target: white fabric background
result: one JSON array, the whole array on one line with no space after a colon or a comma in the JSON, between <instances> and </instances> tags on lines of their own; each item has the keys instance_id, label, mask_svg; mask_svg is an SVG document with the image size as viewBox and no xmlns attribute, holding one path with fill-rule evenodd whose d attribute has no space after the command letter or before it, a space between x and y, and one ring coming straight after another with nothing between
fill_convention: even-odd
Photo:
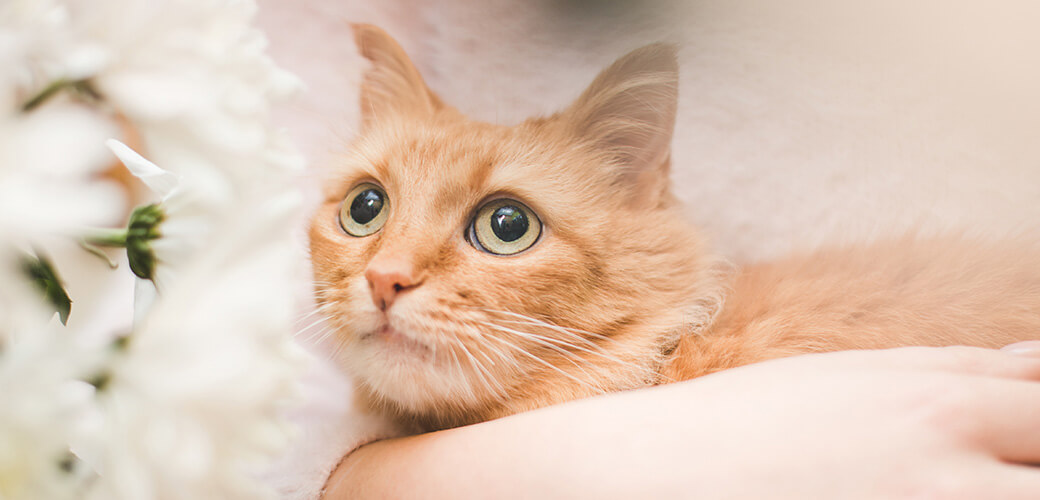
<instances>
[{"instance_id":1,"label":"white fabric background","mask_svg":"<svg viewBox=\"0 0 1040 500\"><path fill-rule=\"evenodd\" d=\"M954 229L996 237L1040 231L1040 29L1040 3L1031 0L875 2L808 0L627 1L623 0L333 1L260 0L260 24L268 31L275 60L302 77L310 91L279 117L309 155L317 173L345 153L357 121L357 85L366 63L356 54L347 22L369 22L382 26L402 43L436 93L472 117L509 124L534 114L553 112L575 98L599 70L630 49L659 40L681 44L680 108L673 147L673 180L689 217L703 229L719 252L740 263L830 242L859 241L913 229L927 233ZM322 452L310 451L283 473L284 484L297 483L300 497L313 496L315 477L325 474L331 460L360 427L346 402L350 388L327 367L315 378L314 409L304 435L334 436Z\"/></svg>"}]
</instances>

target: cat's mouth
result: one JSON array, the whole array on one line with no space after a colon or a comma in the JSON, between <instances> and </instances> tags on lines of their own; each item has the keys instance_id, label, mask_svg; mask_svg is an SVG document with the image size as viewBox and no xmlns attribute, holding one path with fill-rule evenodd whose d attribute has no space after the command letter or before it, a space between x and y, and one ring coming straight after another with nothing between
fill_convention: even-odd
<instances>
[{"instance_id":1,"label":"cat's mouth","mask_svg":"<svg viewBox=\"0 0 1040 500\"><path fill-rule=\"evenodd\" d=\"M361 337L364 340L375 342L396 353L407 354L418 356L425 358L431 356L433 351L429 344L415 339L409 335L394 328L388 325L384 325L378 329Z\"/></svg>"}]
</instances>

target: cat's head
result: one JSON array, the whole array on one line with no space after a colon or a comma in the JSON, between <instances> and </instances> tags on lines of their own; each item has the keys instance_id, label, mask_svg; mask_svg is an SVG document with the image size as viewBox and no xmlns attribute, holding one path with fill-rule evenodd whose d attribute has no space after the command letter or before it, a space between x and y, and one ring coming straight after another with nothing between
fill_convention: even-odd
<instances>
[{"instance_id":1,"label":"cat's head","mask_svg":"<svg viewBox=\"0 0 1040 500\"><path fill-rule=\"evenodd\" d=\"M674 47L658 44L637 49L605 69L572 105L557 114L508 127L468 120L433 93L400 47L380 28L354 26L358 48L372 64L361 85L362 127L349 156L343 158L323 204L313 219L310 234L317 298L334 329L343 362L372 396L401 413L422 415L440 427L481 419L479 414L497 414L510 400L521 409L645 383L691 313L689 305L698 302L708 271L699 240L679 216L668 188L669 150L677 100L677 66Z\"/></svg>"}]
</instances>

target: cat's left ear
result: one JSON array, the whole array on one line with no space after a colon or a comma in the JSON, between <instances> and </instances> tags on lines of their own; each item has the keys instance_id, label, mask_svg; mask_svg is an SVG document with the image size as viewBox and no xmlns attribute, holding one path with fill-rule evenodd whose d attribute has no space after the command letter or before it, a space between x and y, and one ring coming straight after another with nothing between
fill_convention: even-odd
<instances>
[{"instance_id":1,"label":"cat's left ear","mask_svg":"<svg viewBox=\"0 0 1040 500\"><path fill-rule=\"evenodd\" d=\"M678 73L677 48L672 44L657 43L637 49L624 56L600 73L584 92L561 116L565 123L580 140L586 141L604 155L614 172L616 181L625 185L637 201L656 205L668 191L668 184L670 147L676 114L678 91Z\"/></svg>"},{"instance_id":2,"label":"cat's left ear","mask_svg":"<svg viewBox=\"0 0 1040 500\"><path fill-rule=\"evenodd\" d=\"M443 106L442 102L426 85L418 70L402 48L392 37L379 27L367 24L353 24L352 28L355 36L355 42L362 56L371 61L372 67L365 72L361 87L361 115L363 127L367 127L376 122L402 116L420 116L430 114Z\"/></svg>"}]
</instances>

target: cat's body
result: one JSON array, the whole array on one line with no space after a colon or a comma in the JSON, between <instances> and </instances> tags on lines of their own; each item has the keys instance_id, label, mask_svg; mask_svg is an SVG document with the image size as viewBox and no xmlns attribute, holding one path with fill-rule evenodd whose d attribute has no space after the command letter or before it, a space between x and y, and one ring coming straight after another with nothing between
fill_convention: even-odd
<instances>
[{"instance_id":1,"label":"cat's body","mask_svg":"<svg viewBox=\"0 0 1040 500\"><path fill-rule=\"evenodd\" d=\"M1040 251L1035 244L1020 240L995 243L959 236L925 238L910 236L872 244L834 248L745 267L731 281L725 305L712 326L700 335L684 337L663 373L675 379L687 379L731 367L808 352L912 346L964 345L998 347L1017 341L1040 338Z\"/></svg>"},{"instance_id":2,"label":"cat's body","mask_svg":"<svg viewBox=\"0 0 1040 500\"><path fill-rule=\"evenodd\" d=\"M1027 245L979 243L965 238L907 239L825 251L735 270L709 254L695 230L684 222L668 189L668 148L675 111L677 70L673 48L659 44L634 51L603 72L572 106L554 116L507 127L470 121L432 94L396 42L375 27L355 27L361 52L373 62L362 89L363 128L341 174L311 225L311 244L319 302L337 332L344 364L356 376L363 399L420 430L454 427L591 395L690 378L725 368L805 352L912 345L963 344L989 346L1038 337L1040 330L1040 251Z\"/></svg>"}]
</instances>

